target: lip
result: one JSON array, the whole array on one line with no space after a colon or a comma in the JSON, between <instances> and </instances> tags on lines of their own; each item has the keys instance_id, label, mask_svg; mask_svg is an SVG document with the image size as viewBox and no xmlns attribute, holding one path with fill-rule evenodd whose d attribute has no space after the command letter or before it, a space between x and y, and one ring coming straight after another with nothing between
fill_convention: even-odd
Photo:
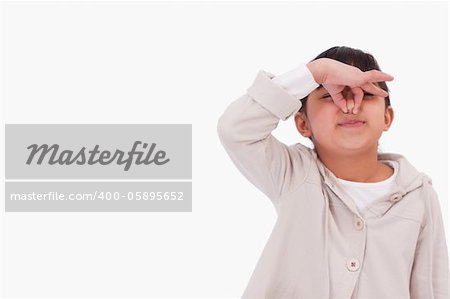
<instances>
[{"instance_id":1,"label":"lip","mask_svg":"<svg viewBox=\"0 0 450 299\"><path fill-rule=\"evenodd\" d=\"M348 128L357 128L361 127L365 125L365 121L355 120L351 120L340 124L338 125L340 126Z\"/></svg>"}]
</instances>

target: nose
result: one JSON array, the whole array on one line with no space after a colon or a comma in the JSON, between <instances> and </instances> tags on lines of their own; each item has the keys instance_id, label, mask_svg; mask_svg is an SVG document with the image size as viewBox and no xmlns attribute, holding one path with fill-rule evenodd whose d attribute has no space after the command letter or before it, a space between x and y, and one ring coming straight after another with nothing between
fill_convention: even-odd
<instances>
[{"instance_id":1,"label":"nose","mask_svg":"<svg viewBox=\"0 0 450 299\"><path fill-rule=\"evenodd\" d=\"M346 86L342 92L343 95L346 100L346 104L348 111L348 113L353 113L353 109L355 105L354 96L353 92L351 91L350 87Z\"/></svg>"}]
</instances>

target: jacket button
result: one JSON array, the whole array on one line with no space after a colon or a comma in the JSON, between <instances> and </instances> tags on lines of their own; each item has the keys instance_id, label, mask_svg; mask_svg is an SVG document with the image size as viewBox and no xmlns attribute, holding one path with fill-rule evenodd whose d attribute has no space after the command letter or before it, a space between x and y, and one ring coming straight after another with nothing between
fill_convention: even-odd
<instances>
[{"instance_id":1,"label":"jacket button","mask_svg":"<svg viewBox=\"0 0 450 299\"><path fill-rule=\"evenodd\" d=\"M347 260L347 268L348 270L353 272L358 270L360 266L358 259L354 258Z\"/></svg>"},{"instance_id":2,"label":"jacket button","mask_svg":"<svg viewBox=\"0 0 450 299\"><path fill-rule=\"evenodd\" d=\"M357 230L362 230L364 226L364 223L362 219L358 218L354 221L354 225Z\"/></svg>"},{"instance_id":3,"label":"jacket button","mask_svg":"<svg viewBox=\"0 0 450 299\"><path fill-rule=\"evenodd\" d=\"M400 194L396 193L392 195L391 194L390 200L391 202L395 202L399 201L402 197Z\"/></svg>"}]
</instances>

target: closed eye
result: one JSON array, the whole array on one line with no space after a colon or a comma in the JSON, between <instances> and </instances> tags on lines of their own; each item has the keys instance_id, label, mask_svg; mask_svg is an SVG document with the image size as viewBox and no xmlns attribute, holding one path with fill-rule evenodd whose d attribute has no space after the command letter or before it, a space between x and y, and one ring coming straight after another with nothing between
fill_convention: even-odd
<instances>
[{"instance_id":1,"label":"closed eye","mask_svg":"<svg viewBox=\"0 0 450 299\"><path fill-rule=\"evenodd\" d=\"M369 97L374 96L373 94L369 93L364 93L364 97ZM328 94L326 94L322 96L321 99L324 99L332 97Z\"/></svg>"}]
</instances>

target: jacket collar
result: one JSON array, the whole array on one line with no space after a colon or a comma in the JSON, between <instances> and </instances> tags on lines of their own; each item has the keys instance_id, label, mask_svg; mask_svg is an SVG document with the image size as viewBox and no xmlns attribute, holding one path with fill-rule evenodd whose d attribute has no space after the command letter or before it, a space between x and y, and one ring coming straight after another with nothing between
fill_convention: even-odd
<instances>
[{"instance_id":1,"label":"jacket collar","mask_svg":"<svg viewBox=\"0 0 450 299\"><path fill-rule=\"evenodd\" d=\"M431 179L423 173L418 171L405 157L399 154L391 153L378 153L378 161L389 160L399 162L399 169L395 181L396 185L394 189L387 197L378 199L370 204L360 214L354 202L342 189L335 175L318 159L317 154L314 150L310 150L314 156L320 173L325 183L347 206L351 211L358 215L366 216L369 211L377 217L382 217L394 204L403 199L404 196L410 192L422 186L425 180L431 181Z\"/></svg>"},{"instance_id":2,"label":"jacket collar","mask_svg":"<svg viewBox=\"0 0 450 299\"><path fill-rule=\"evenodd\" d=\"M395 179L396 185L395 189L391 193L386 200L378 202L372 206L367 207L379 217L383 216L391 207L392 205L401 200L402 200L405 195L419 188L423 185L425 181L431 182L431 180L427 175L422 172L420 172L403 156L398 154L390 153L378 153L378 160L382 161L385 160L391 160L399 162L399 169L397 175Z\"/></svg>"}]
</instances>

